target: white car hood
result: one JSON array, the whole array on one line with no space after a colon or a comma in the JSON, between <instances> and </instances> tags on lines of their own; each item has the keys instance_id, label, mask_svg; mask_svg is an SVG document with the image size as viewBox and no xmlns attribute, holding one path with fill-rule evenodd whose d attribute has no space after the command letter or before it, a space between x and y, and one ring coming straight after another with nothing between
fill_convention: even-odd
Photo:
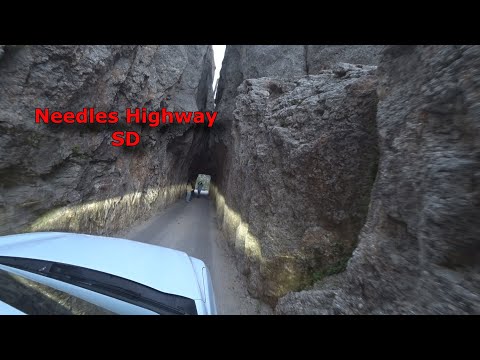
<instances>
[{"instance_id":1,"label":"white car hood","mask_svg":"<svg viewBox=\"0 0 480 360\"><path fill-rule=\"evenodd\" d=\"M203 298L192 263L191 259L186 253L167 248L123 239L80 234L52 232L44 232L4 236L0 236L0 256L10 256L45 260L75 265L113 274L148 286L163 292L182 296L197 300Z\"/></svg>"}]
</instances>

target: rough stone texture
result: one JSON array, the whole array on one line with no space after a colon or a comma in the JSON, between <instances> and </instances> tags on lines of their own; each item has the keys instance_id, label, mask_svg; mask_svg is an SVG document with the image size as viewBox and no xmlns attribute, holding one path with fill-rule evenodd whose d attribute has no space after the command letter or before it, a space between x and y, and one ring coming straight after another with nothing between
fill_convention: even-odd
<instances>
[{"instance_id":1,"label":"rough stone texture","mask_svg":"<svg viewBox=\"0 0 480 360\"><path fill-rule=\"evenodd\" d=\"M266 78L244 80L238 90L233 123L228 134L223 134L229 141L223 151L218 144L217 155L223 157L220 183L211 187L217 203L218 219L227 239L235 249L242 271L249 276L249 292L272 303L290 290L298 290L311 282L313 270L327 269L352 252L366 215L371 187L375 177L377 157L375 119L377 101L375 67L337 63L334 69L322 71L319 75L300 77L294 80Z\"/></svg>"},{"instance_id":2,"label":"rough stone texture","mask_svg":"<svg viewBox=\"0 0 480 360\"><path fill-rule=\"evenodd\" d=\"M201 111L212 110L213 53L211 46L197 46L5 46L0 61L0 234L37 230L66 230L102 234L108 234L128 226L152 210L163 207L183 194L193 154L206 142L204 128L182 125L167 125L153 129L148 126L132 125L132 129L141 132L141 144L132 150L110 146L111 132L122 129L123 117L116 125L59 125L35 124L34 109L47 107L52 111L78 111L86 107L93 107L98 111L117 111L122 115L127 107L145 107L152 112L166 106L169 110Z\"/></svg>"},{"instance_id":3,"label":"rough stone texture","mask_svg":"<svg viewBox=\"0 0 480 360\"><path fill-rule=\"evenodd\" d=\"M303 314L317 313L346 314L480 314L480 46L389 46L382 55L379 68L379 87L378 126L381 158L367 221L361 233L359 244L345 272L332 284L330 279L316 285L315 290L289 294L279 301L276 312Z\"/></svg>"},{"instance_id":4,"label":"rough stone texture","mask_svg":"<svg viewBox=\"0 0 480 360\"><path fill-rule=\"evenodd\" d=\"M233 113L238 86L246 79L265 77L270 77L290 79L300 76L317 74L321 71L332 67L341 62L369 65L377 65L379 53L383 46L347 45L336 46L314 45L228 45L226 50L220 77L216 99L217 109L219 113L219 120L216 128L223 126L228 127L233 119Z\"/></svg>"},{"instance_id":5,"label":"rough stone texture","mask_svg":"<svg viewBox=\"0 0 480 360\"><path fill-rule=\"evenodd\" d=\"M384 46L372 45L309 45L306 50L307 68L307 74L315 74L322 70L330 68L340 62L349 63L369 65L377 65L380 53Z\"/></svg>"}]
</instances>

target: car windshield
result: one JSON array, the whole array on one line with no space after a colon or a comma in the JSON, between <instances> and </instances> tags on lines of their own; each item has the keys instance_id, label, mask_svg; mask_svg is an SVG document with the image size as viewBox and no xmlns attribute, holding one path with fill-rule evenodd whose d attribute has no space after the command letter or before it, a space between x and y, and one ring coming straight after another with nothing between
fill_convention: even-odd
<instances>
[{"instance_id":1,"label":"car windshield","mask_svg":"<svg viewBox=\"0 0 480 360\"><path fill-rule=\"evenodd\" d=\"M34 259L0 256L0 264L51 278L80 287L136 305L150 310L159 314L197 314L196 307L194 300L181 296L165 293L144 285L118 276L87 268L56 262ZM65 304L65 296L69 297L79 304L75 310L70 309L67 313L78 314L106 314L111 312L65 293L34 281L30 280L7 271L1 270L0 275L0 300L28 314L48 313L53 314L65 314L65 308L61 309L51 304L52 299L62 299ZM42 302L32 300L41 293ZM30 303L36 303L37 306L23 304L30 297ZM48 302L42 298L49 298Z\"/></svg>"}]
</instances>

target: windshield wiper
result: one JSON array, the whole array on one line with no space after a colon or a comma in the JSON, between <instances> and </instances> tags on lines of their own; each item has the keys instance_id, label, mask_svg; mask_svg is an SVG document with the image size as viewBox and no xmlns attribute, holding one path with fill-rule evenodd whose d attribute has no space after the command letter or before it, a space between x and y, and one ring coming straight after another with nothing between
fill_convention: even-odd
<instances>
[{"instance_id":1,"label":"windshield wiper","mask_svg":"<svg viewBox=\"0 0 480 360\"><path fill-rule=\"evenodd\" d=\"M106 295L115 294L115 298L120 298L125 301L128 299L130 303L132 299L133 300L142 300L142 306L145 307L146 303L152 304L156 308L154 311L158 312L157 308L161 308L170 313L181 315L188 315L188 313L176 308L158 302L152 299L147 298L143 297L140 293L125 289L121 287L109 284L99 282L89 279L74 278L70 277L71 283L78 286L87 288ZM70 282L63 279L62 280L60 275L59 279L66 282Z\"/></svg>"},{"instance_id":2,"label":"windshield wiper","mask_svg":"<svg viewBox=\"0 0 480 360\"><path fill-rule=\"evenodd\" d=\"M196 306L194 300L188 298L159 291L142 284L114 275L95 270L67 264L42 260L24 258L0 256L0 264L9 266L52 278L100 293L130 303L146 308L160 314L180 314L184 315L193 314L197 314Z\"/></svg>"}]
</instances>

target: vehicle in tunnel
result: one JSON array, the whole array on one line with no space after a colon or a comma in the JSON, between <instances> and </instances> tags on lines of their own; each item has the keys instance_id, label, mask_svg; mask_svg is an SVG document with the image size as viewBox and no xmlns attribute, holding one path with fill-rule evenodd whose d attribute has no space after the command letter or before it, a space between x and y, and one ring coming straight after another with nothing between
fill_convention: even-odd
<instances>
[{"instance_id":1,"label":"vehicle in tunnel","mask_svg":"<svg viewBox=\"0 0 480 360\"><path fill-rule=\"evenodd\" d=\"M82 234L54 232L39 232L4 236L0 236L0 314L103 314L146 315L152 314L195 315L213 315L217 314L214 292L210 274L204 262L183 252L159 246L124 239Z\"/></svg>"},{"instance_id":2,"label":"vehicle in tunnel","mask_svg":"<svg viewBox=\"0 0 480 360\"><path fill-rule=\"evenodd\" d=\"M195 192L194 193L196 197L202 196L206 196L209 195L209 191L207 190L202 189L200 193L200 196L199 194L199 190L197 189L193 191Z\"/></svg>"},{"instance_id":3,"label":"vehicle in tunnel","mask_svg":"<svg viewBox=\"0 0 480 360\"><path fill-rule=\"evenodd\" d=\"M197 178L195 182L194 190L194 194L198 197L209 194L209 190L211 178L211 176L207 174L198 174Z\"/></svg>"}]
</instances>

